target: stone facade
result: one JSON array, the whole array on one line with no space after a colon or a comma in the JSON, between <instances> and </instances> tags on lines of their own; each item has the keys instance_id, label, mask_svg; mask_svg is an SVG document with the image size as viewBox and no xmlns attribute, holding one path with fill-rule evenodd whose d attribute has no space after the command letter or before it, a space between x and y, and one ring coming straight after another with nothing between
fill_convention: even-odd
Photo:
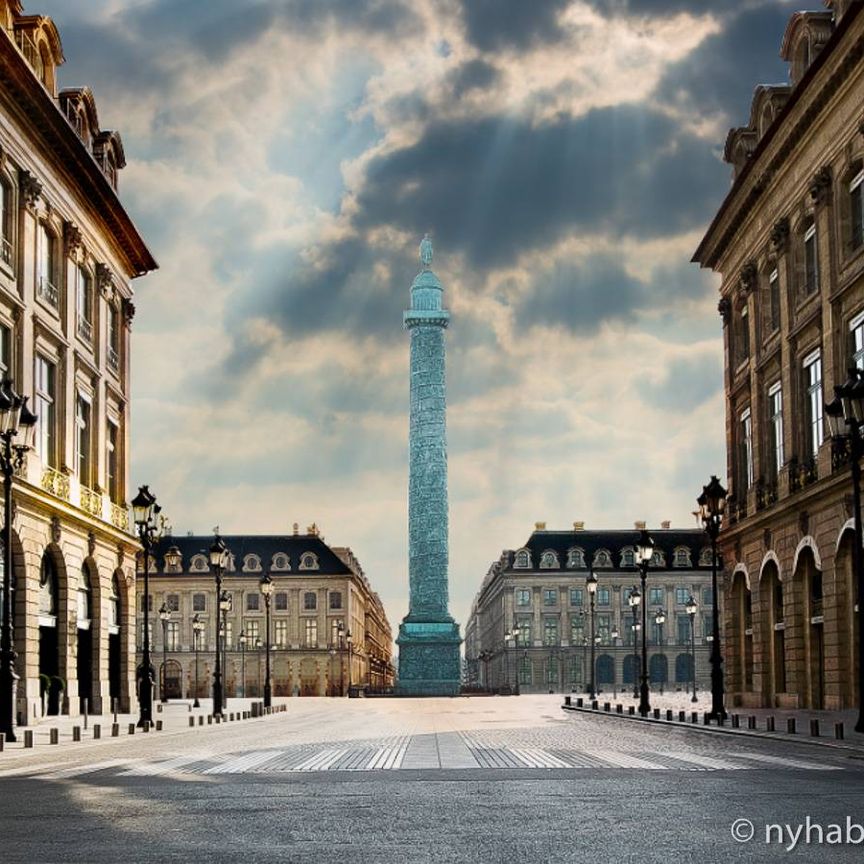
<instances>
[{"instance_id":1,"label":"stone facade","mask_svg":"<svg viewBox=\"0 0 864 864\"><path fill-rule=\"evenodd\" d=\"M790 84L756 88L748 126L729 132L725 158L733 165L734 183L693 259L722 275L720 308L724 335L729 514L719 541L726 566L724 640L729 705L841 709L857 703L857 590L851 570L851 484L848 460L833 444L824 425L823 408L852 365L864 366L864 234L862 228L862 184L864 173L864 5L858 0L828 3L831 11L795 12L783 38L780 54L790 63Z\"/></svg>"},{"instance_id":2,"label":"stone facade","mask_svg":"<svg viewBox=\"0 0 864 864\"><path fill-rule=\"evenodd\" d=\"M36 446L14 478L11 546L14 578L14 642L17 675L16 709L18 724L30 724L46 713L79 713L86 703L91 712L109 711L114 698L124 711L134 704L134 558L138 545L130 531L127 509L130 331L133 312L131 280L155 268L155 263L119 200L116 185L125 160L119 134L99 128L93 95L87 88L57 91L56 68L64 61L59 34L50 18L24 14L19 0L0 0L0 191L3 195L0 235L0 366L39 417Z\"/></svg>"},{"instance_id":3,"label":"stone facade","mask_svg":"<svg viewBox=\"0 0 864 864\"><path fill-rule=\"evenodd\" d=\"M606 693L631 691L641 672L641 655L634 655L632 610L627 601L631 587L641 582L632 554L639 530L588 531L578 522L572 531L547 531L544 523L537 523L536 529L521 549L504 551L491 566L474 601L466 628L465 645L468 686L485 690L531 692L567 692L584 690L590 681L590 601L585 581L592 570L598 579L595 612L595 656L597 688ZM696 685L699 690L710 687L711 579L711 544L701 530L672 530L667 527L651 532L656 550L647 578L648 661L652 689L692 690L692 651L695 638ZM692 636L685 605L691 594L697 603ZM653 622L658 608L663 610L666 621L660 628ZM507 640L504 635L516 628L519 638Z\"/></svg>"},{"instance_id":4,"label":"stone facade","mask_svg":"<svg viewBox=\"0 0 864 864\"><path fill-rule=\"evenodd\" d=\"M223 680L227 696L262 696L265 670L266 612L260 585L263 576L268 573L274 585L270 617L272 695L334 696L346 694L350 684L379 691L393 687L392 632L382 605L350 549L327 546L314 524L302 535L295 524L294 534L282 536L223 536L231 560L221 583L231 598L224 654ZM164 666L165 695L174 698L211 698L216 644L215 581L206 558L213 536L165 537L152 552L149 579L150 584L151 660L157 671L157 698L161 698ZM143 583L139 561L138 598L138 655L143 645ZM199 638L197 665L192 623L195 616L205 625ZM180 565L172 569L164 554L173 547L181 554ZM340 623L352 636L352 642L337 637ZM158 614L164 604L169 613L164 623Z\"/></svg>"},{"instance_id":5,"label":"stone facade","mask_svg":"<svg viewBox=\"0 0 864 864\"><path fill-rule=\"evenodd\" d=\"M404 313L404 325L410 332L409 540L409 613L399 627L399 692L404 695L453 695L459 692L460 682L459 628L448 612L448 502L447 479L445 350L444 331L449 321L449 312L442 307L442 285L431 269L432 245L427 235L420 247L421 269L411 287L411 309Z\"/></svg>"}]
</instances>

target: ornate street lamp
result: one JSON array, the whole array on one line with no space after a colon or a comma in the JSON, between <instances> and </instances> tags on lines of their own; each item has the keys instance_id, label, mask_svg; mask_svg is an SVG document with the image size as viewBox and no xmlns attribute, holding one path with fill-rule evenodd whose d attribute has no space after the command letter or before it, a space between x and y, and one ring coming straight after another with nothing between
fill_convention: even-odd
<instances>
[{"instance_id":1,"label":"ornate street lamp","mask_svg":"<svg viewBox=\"0 0 864 864\"><path fill-rule=\"evenodd\" d=\"M164 518L160 516L161 509L148 486L140 486L138 493L132 501L133 517L143 551L144 601L143 623L144 631L142 661L138 671L140 716L137 724L141 729L152 724L152 700L155 675L150 656L149 607L150 609L149 576L150 550L164 528Z\"/></svg>"},{"instance_id":2,"label":"ornate street lamp","mask_svg":"<svg viewBox=\"0 0 864 864\"><path fill-rule=\"evenodd\" d=\"M352 670L351 665L353 648L352 650L353 638L350 630L347 630L345 639L346 641L348 658L347 669L347 682L349 694L350 695L352 684Z\"/></svg>"},{"instance_id":3,"label":"ornate street lamp","mask_svg":"<svg viewBox=\"0 0 864 864\"><path fill-rule=\"evenodd\" d=\"M270 620L271 598L273 593L274 587L272 580L269 574L265 574L260 581L260 590L265 602L265 672L264 695L264 708L271 708L272 700L270 656Z\"/></svg>"},{"instance_id":4,"label":"ornate street lamp","mask_svg":"<svg viewBox=\"0 0 864 864\"><path fill-rule=\"evenodd\" d=\"M209 563L215 579L216 591L216 637L213 691L213 715L221 717L223 712L223 687L221 657L221 638L223 598L222 584L223 569L227 558L228 550L222 538L217 533L209 551ZM223 635L227 640L227 632Z\"/></svg>"},{"instance_id":5,"label":"ornate street lamp","mask_svg":"<svg viewBox=\"0 0 864 864\"><path fill-rule=\"evenodd\" d=\"M340 696L345 696L344 675L344 643L345 631L344 624L340 621L337 632L339 642L340 664Z\"/></svg>"},{"instance_id":6,"label":"ornate street lamp","mask_svg":"<svg viewBox=\"0 0 864 864\"><path fill-rule=\"evenodd\" d=\"M664 651L663 628L666 618L665 613L661 606L657 608L654 620L658 630L658 641L661 660L660 667L660 694L663 694L666 672Z\"/></svg>"},{"instance_id":7,"label":"ornate street lamp","mask_svg":"<svg viewBox=\"0 0 864 864\"><path fill-rule=\"evenodd\" d=\"M238 636L238 640L241 650L241 677L242 681L241 690L241 695L244 699L246 695L245 650L248 639L245 630L241 630Z\"/></svg>"},{"instance_id":8,"label":"ornate street lamp","mask_svg":"<svg viewBox=\"0 0 864 864\"><path fill-rule=\"evenodd\" d=\"M646 529L642 529L636 548L636 562L640 572L641 584L641 595L646 601L642 603L641 630L642 641L641 648L641 679L639 712L643 717L648 715L651 710L649 699L648 664L647 649L647 590L646 586L648 570L654 553L654 540Z\"/></svg>"},{"instance_id":9,"label":"ornate street lamp","mask_svg":"<svg viewBox=\"0 0 864 864\"><path fill-rule=\"evenodd\" d=\"M222 704L223 712L227 707L227 677L228 671L227 660L228 638L228 612L232 610L232 601L231 596L225 589L220 593L219 604L219 608L221 615L222 623L221 632L223 637L222 650L222 658L223 678L225 685L222 689L222 696L223 700Z\"/></svg>"},{"instance_id":10,"label":"ornate street lamp","mask_svg":"<svg viewBox=\"0 0 864 864\"><path fill-rule=\"evenodd\" d=\"M724 704L724 687L720 638L719 611L719 595L717 581L717 541L726 505L727 493L716 476L712 475L711 479L697 500L700 517L711 541L712 555L712 626L711 671L712 706L709 718L725 721L726 715Z\"/></svg>"},{"instance_id":11,"label":"ornate street lamp","mask_svg":"<svg viewBox=\"0 0 864 864\"><path fill-rule=\"evenodd\" d=\"M199 694L199 661L200 639L202 633L205 627L204 622L200 620L199 616L196 612L192 620L193 639L195 654L195 693L193 707L200 707Z\"/></svg>"},{"instance_id":12,"label":"ornate street lamp","mask_svg":"<svg viewBox=\"0 0 864 864\"><path fill-rule=\"evenodd\" d=\"M596 663L595 605L598 582L597 578L592 569L586 579L586 585L589 596L590 608L590 655L591 667L589 681L590 700L594 700L596 696L595 667Z\"/></svg>"},{"instance_id":13,"label":"ornate street lamp","mask_svg":"<svg viewBox=\"0 0 864 864\"><path fill-rule=\"evenodd\" d=\"M691 660L692 658L691 668L693 688L693 693L691 702L697 702L696 667L695 640L695 617L698 607L695 599L691 594L688 599L685 609L690 619L691 649Z\"/></svg>"},{"instance_id":14,"label":"ornate street lamp","mask_svg":"<svg viewBox=\"0 0 864 864\"><path fill-rule=\"evenodd\" d=\"M27 452L32 449L37 417L27 407L28 397L17 395L10 379L5 379L0 386L0 466L4 481L4 565L2 591L2 630L0 634L0 733L5 734L5 741L17 741L14 731L14 705L18 676L15 670L15 656L13 641L12 608L13 603L12 586L13 555L11 538L12 530L12 489L14 472L24 466Z\"/></svg>"},{"instance_id":15,"label":"ornate street lamp","mask_svg":"<svg viewBox=\"0 0 864 864\"><path fill-rule=\"evenodd\" d=\"M162 624L163 646L163 656L162 671L160 683L160 700L163 704L168 702L166 693L167 651L167 630L171 615L166 603L163 603L159 611L159 615Z\"/></svg>"},{"instance_id":16,"label":"ornate street lamp","mask_svg":"<svg viewBox=\"0 0 864 864\"><path fill-rule=\"evenodd\" d=\"M517 622L514 620L511 633L514 644L514 650L518 658L518 651L520 639L520 631ZM519 671L518 660L517 658L517 666L513 691L514 695L519 695L520 689Z\"/></svg>"},{"instance_id":17,"label":"ornate street lamp","mask_svg":"<svg viewBox=\"0 0 864 864\"><path fill-rule=\"evenodd\" d=\"M862 553L861 478L860 460L864 452L864 440L861 435L864 424L864 375L860 369L852 367L845 383L835 387L835 399L825 407L824 412L828 420L830 432L835 444L834 453L847 453L851 469L853 501L853 564L855 584L857 589L859 634L858 672L859 716L854 730L864 734L864 602L864 557Z\"/></svg>"},{"instance_id":18,"label":"ornate street lamp","mask_svg":"<svg viewBox=\"0 0 864 864\"><path fill-rule=\"evenodd\" d=\"M635 661L633 667L633 678L634 688L633 697L638 699L638 679L636 665L638 661L638 640L639 626L637 618L639 608L641 601L641 595L638 588L635 585L631 590L628 600L632 613L632 622L631 626L633 645L633 656Z\"/></svg>"},{"instance_id":19,"label":"ornate street lamp","mask_svg":"<svg viewBox=\"0 0 864 864\"><path fill-rule=\"evenodd\" d=\"M616 642L620 634L617 624L614 624L610 633L610 638L613 651L613 659L615 655ZM617 698L617 677L614 672L614 665L613 667L613 698Z\"/></svg>"}]
</instances>

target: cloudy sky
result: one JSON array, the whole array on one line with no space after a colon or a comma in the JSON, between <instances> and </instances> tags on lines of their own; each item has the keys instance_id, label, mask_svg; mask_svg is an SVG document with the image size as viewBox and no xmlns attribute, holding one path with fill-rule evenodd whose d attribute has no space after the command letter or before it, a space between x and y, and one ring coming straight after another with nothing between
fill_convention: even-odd
<instances>
[{"instance_id":1,"label":"cloudy sky","mask_svg":"<svg viewBox=\"0 0 864 864\"><path fill-rule=\"evenodd\" d=\"M33 0L26 7L56 18L67 58L60 85L92 85L103 127L121 130L129 163L121 176L121 194L160 263L160 271L137 282L134 352L132 484L150 483L178 531L282 532L317 521L329 543L352 546L384 601L394 628L406 611L408 337L400 326L423 232L431 232L452 318L448 351L452 611L462 623L491 560L524 542L537 519L563 529L579 518L590 527L627 527L636 519L693 526L694 497L712 472L725 473L721 333L715 279L688 262L731 177L720 156L727 128L745 122L754 85L787 80L777 49L791 5L772 0Z\"/></svg>"}]
</instances>

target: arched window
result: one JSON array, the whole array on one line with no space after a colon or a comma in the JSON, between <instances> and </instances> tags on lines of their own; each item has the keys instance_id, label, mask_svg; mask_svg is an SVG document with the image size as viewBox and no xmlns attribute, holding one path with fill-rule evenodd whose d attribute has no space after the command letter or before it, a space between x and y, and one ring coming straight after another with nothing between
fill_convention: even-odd
<instances>
[{"instance_id":1,"label":"arched window","mask_svg":"<svg viewBox=\"0 0 864 864\"><path fill-rule=\"evenodd\" d=\"M681 684L685 684L692 682L693 660L690 654L680 654L676 656L675 667L675 682Z\"/></svg>"},{"instance_id":2,"label":"arched window","mask_svg":"<svg viewBox=\"0 0 864 864\"><path fill-rule=\"evenodd\" d=\"M514 567L518 569L529 569L531 566L530 552L526 549L522 549L516 552L514 563Z\"/></svg>"},{"instance_id":3,"label":"arched window","mask_svg":"<svg viewBox=\"0 0 864 864\"><path fill-rule=\"evenodd\" d=\"M243 570L247 572L256 572L261 570L261 562L259 556L254 554L250 554L244 557Z\"/></svg>"},{"instance_id":4,"label":"arched window","mask_svg":"<svg viewBox=\"0 0 864 864\"><path fill-rule=\"evenodd\" d=\"M666 565L665 556L662 550L655 548L653 552L650 564L651 568L664 568Z\"/></svg>"},{"instance_id":5,"label":"arched window","mask_svg":"<svg viewBox=\"0 0 864 864\"><path fill-rule=\"evenodd\" d=\"M282 553L278 553L272 557L272 569L282 571L290 570L290 565L288 557Z\"/></svg>"},{"instance_id":6,"label":"arched window","mask_svg":"<svg viewBox=\"0 0 864 864\"><path fill-rule=\"evenodd\" d=\"M621 567L635 567L635 553L633 547L625 547L621 552Z\"/></svg>"},{"instance_id":7,"label":"arched window","mask_svg":"<svg viewBox=\"0 0 864 864\"><path fill-rule=\"evenodd\" d=\"M593 560L593 566L596 568L610 568L613 566L611 554L605 549L600 549L596 551Z\"/></svg>"},{"instance_id":8,"label":"arched window","mask_svg":"<svg viewBox=\"0 0 864 864\"><path fill-rule=\"evenodd\" d=\"M542 553L540 564L540 569L559 569L559 562L557 554L551 550L547 550Z\"/></svg>"},{"instance_id":9,"label":"arched window","mask_svg":"<svg viewBox=\"0 0 864 864\"><path fill-rule=\"evenodd\" d=\"M40 577L39 610L40 616L56 616L58 607L57 598L58 591L56 566L52 557L46 552L43 556L41 564Z\"/></svg>"},{"instance_id":10,"label":"arched window","mask_svg":"<svg viewBox=\"0 0 864 864\"><path fill-rule=\"evenodd\" d=\"M301 556L300 567L301 570L315 570L319 569L318 557L313 553L307 552Z\"/></svg>"},{"instance_id":11,"label":"arched window","mask_svg":"<svg viewBox=\"0 0 864 864\"><path fill-rule=\"evenodd\" d=\"M712 551L711 547L706 546L701 550L699 560L699 567L712 567Z\"/></svg>"},{"instance_id":12,"label":"arched window","mask_svg":"<svg viewBox=\"0 0 864 864\"><path fill-rule=\"evenodd\" d=\"M603 654L597 658L597 682L601 685L606 685L615 683L615 666L613 656Z\"/></svg>"},{"instance_id":13,"label":"arched window","mask_svg":"<svg viewBox=\"0 0 864 864\"><path fill-rule=\"evenodd\" d=\"M91 618L91 605L92 589L88 565L82 565L77 591L77 619L79 623L84 622L88 622Z\"/></svg>"},{"instance_id":14,"label":"arched window","mask_svg":"<svg viewBox=\"0 0 864 864\"><path fill-rule=\"evenodd\" d=\"M191 561L190 570L199 572L208 570L209 568L207 558L203 555L199 554L194 556Z\"/></svg>"},{"instance_id":15,"label":"arched window","mask_svg":"<svg viewBox=\"0 0 864 864\"><path fill-rule=\"evenodd\" d=\"M586 569L584 550L578 547L575 547L568 550L567 563L567 569Z\"/></svg>"},{"instance_id":16,"label":"arched window","mask_svg":"<svg viewBox=\"0 0 864 864\"><path fill-rule=\"evenodd\" d=\"M674 566L688 568L692 566L691 559L691 554L689 548L678 546L674 551Z\"/></svg>"}]
</instances>

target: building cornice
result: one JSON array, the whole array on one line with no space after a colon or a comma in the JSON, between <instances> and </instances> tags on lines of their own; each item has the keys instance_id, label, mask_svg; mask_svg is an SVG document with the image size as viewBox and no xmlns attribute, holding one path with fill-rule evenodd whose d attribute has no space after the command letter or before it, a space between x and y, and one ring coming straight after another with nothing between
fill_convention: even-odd
<instances>
[{"instance_id":1,"label":"building cornice","mask_svg":"<svg viewBox=\"0 0 864 864\"><path fill-rule=\"evenodd\" d=\"M833 95L864 59L864 35L860 36L847 50L841 62L817 93L812 91L814 81L832 57L854 23L861 17L864 3L856 3L843 17L823 49L813 61L770 127L764 134L721 205L691 260L713 270L739 230L743 215L752 210L781 168L792 155L800 141L817 120ZM784 133L784 137L770 158L766 155ZM801 115L793 125L789 126L789 120L797 110ZM805 98L809 98L809 104L802 112L799 105Z\"/></svg>"}]
</instances>

